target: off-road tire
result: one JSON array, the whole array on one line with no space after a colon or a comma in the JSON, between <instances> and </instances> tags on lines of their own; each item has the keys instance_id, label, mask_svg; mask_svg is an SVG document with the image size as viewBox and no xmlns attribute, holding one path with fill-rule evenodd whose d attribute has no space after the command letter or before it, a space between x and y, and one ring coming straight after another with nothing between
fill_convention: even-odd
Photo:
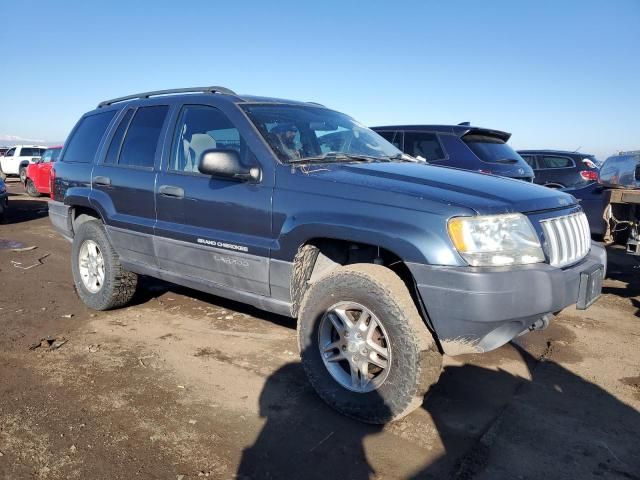
<instances>
[{"instance_id":1,"label":"off-road tire","mask_svg":"<svg viewBox=\"0 0 640 480\"><path fill-rule=\"evenodd\" d=\"M97 220L91 220L83 223L79 226L73 240L72 249L72 271L76 290L80 298L86 305L95 310L107 310L124 306L130 301L135 293L138 279L137 275L124 269L121 265L117 254L111 244L102 223ZM104 259L105 276L103 285L99 291L95 293L90 292L85 286L81 278L79 270L79 257L81 246L85 240L93 240L99 247Z\"/></svg>"},{"instance_id":2,"label":"off-road tire","mask_svg":"<svg viewBox=\"0 0 640 480\"><path fill-rule=\"evenodd\" d=\"M40 197L41 195L40 193L35 186L32 179L28 178L27 178L26 182L25 187L27 194L31 197Z\"/></svg>"},{"instance_id":3,"label":"off-road tire","mask_svg":"<svg viewBox=\"0 0 640 480\"><path fill-rule=\"evenodd\" d=\"M371 264L355 264L337 268L311 285L307 291L301 305L298 320L298 341L303 366L313 387L321 398L332 407L347 416L367 423L382 424L401 418L420 406L428 389L441 375L442 359L435 342L420 315L405 284L394 272L385 267ZM383 324L390 341L392 357L388 376L379 388L367 393L356 393L340 385L327 370L322 359L318 342L318 330L321 319L328 309L342 301L357 302L373 312Z\"/></svg>"}]
</instances>

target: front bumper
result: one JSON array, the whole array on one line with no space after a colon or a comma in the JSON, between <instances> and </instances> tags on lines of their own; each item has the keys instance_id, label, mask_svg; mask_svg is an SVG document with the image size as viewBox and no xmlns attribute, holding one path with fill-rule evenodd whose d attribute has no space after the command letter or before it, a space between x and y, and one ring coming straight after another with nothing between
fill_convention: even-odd
<instances>
[{"instance_id":1,"label":"front bumper","mask_svg":"<svg viewBox=\"0 0 640 480\"><path fill-rule=\"evenodd\" d=\"M431 323L445 353L452 355L490 351L504 344L531 327L543 317L578 302L581 273L591 271L599 265L606 269L606 252L602 246L593 243L590 252L580 263L563 269L541 264L512 268L443 267L418 264L409 264Z\"/></svg>"}]
</instances>

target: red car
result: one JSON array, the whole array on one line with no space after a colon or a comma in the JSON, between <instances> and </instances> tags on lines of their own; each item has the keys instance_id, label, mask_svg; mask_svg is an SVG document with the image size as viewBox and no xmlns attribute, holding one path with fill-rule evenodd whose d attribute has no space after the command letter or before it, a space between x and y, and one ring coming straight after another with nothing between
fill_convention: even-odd
<instances>
[{"instance_id":1,"label":"red car","mask_svg":"<svg viewBox=\"0 0 640 480\"><path fill-rule=\"evenodd\" d=\"M62 149L62 146L55 146L47 149L36 163L30 163L28 166L24 186L28 194L33 197L37 197L43 194L50 194L50 174L53 162L57 160Z\"/></svg>"}]
</instances>

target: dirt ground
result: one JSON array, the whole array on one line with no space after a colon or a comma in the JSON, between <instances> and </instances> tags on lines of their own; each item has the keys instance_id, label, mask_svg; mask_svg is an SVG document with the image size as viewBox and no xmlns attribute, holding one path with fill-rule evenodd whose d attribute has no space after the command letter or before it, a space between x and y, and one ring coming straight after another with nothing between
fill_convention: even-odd
<instances>
[{"instance_id":1,"label":"dirt ground","mask_svg":"<svg viewBox=\"0 0 640 480\"><path fill-rule=\"evenodd\" d=\"M50 229L45 199L26 198L19 184L10 181L10 216L0 229L0 479L193 479L197 478L290 479L316 478L365 479L427 478L486 479L640 479L640 285L638 263L618 249L611 249L603 297L587 312L568 307L546 331L534 332L489 354L446 358L442 378L426 397L422 408L403 420L383 427L364 425L340 416L318 399L307 382L297 356L294 321L202 293L147 278L132 307L109 312L92 312L74 294L70 268L70 245Z\"/></svg>"}]
</instances>

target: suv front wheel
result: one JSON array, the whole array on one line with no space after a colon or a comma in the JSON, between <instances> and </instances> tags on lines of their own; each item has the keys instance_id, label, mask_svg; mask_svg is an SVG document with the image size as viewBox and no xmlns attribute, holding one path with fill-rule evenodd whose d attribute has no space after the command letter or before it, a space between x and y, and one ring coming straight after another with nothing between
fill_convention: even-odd
<instances>
[{"instance_id":1,"label":"suv front wheel","mask_svg":"<svg viewBox=\"0 0 640 480\"><path fill-rule=\"evenodd\" d=\"M131 300L135 292L137 284L137 275L124 269L121 265L119 259L108 238L102 223L96 220L89 220L80 225L74 237L72 248L72 270L76 290L80 298L86 305L95 310L106 310L123 306Z\"/></svg>"},{"instance_id":2,"label":"suv front wheel","mask_svg":"<svg viewBox=\"0 0 640 480\"><path fill-rule=\"evenodd\" d=\"M313 387L324 401L343 414L367 423L383 423L403 417L421 405L425 393L440 375L442 360L434 341L421 318L406 286L394 272L382 266L369 264L358 264L340 267L311 285L302 302L298 324L298 337L302 363Z\"/></svg>"}]
</instances>

